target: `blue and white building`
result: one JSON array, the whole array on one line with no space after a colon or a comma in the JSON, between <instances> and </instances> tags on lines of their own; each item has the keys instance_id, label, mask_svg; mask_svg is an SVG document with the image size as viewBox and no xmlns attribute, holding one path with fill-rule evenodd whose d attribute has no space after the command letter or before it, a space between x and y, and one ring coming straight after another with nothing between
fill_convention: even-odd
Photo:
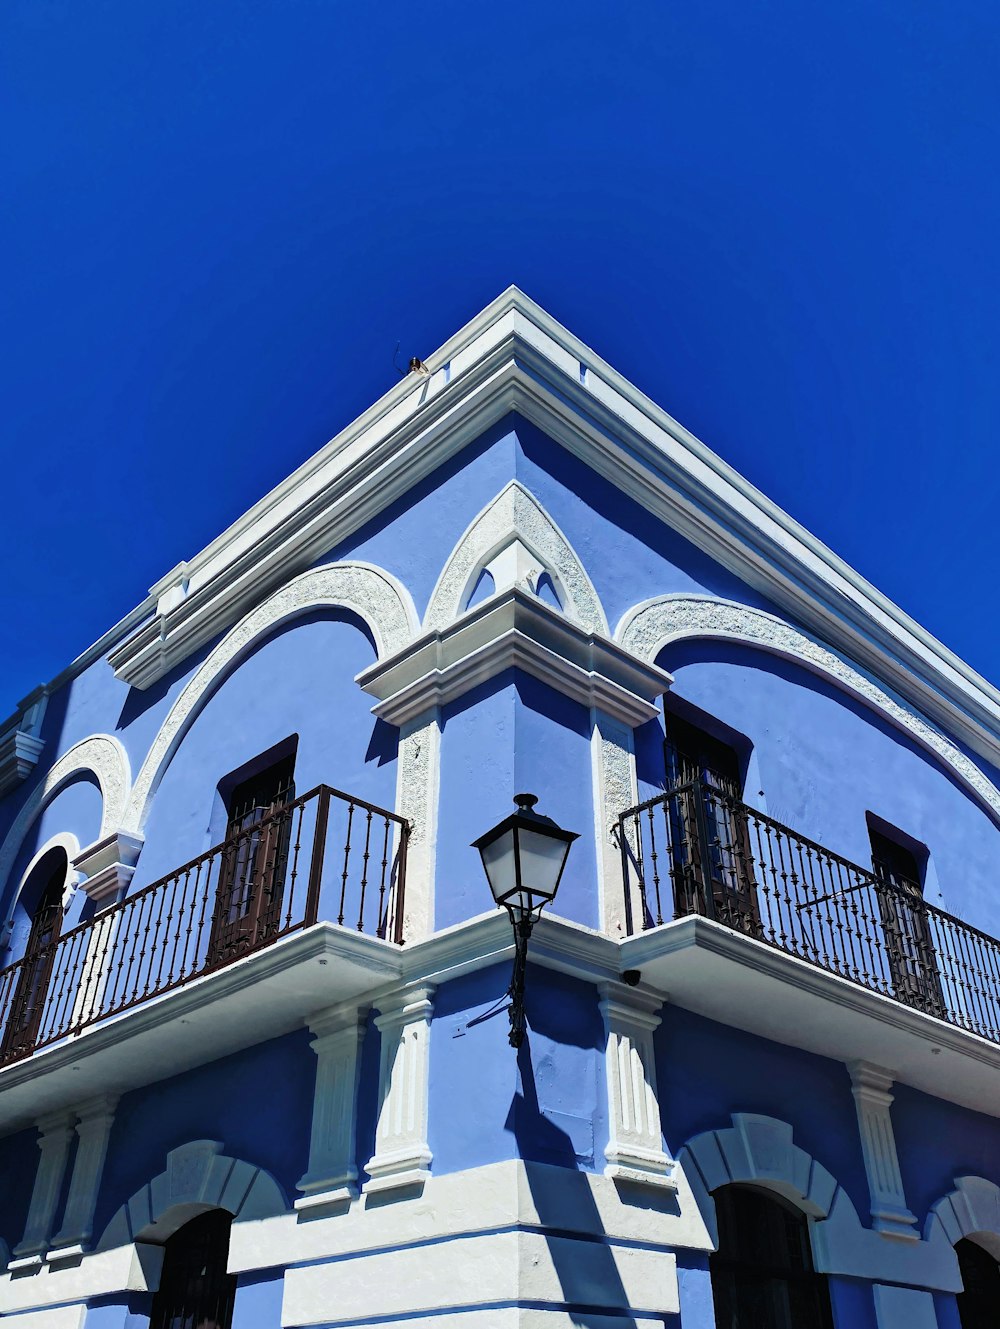
<instances>
[{"instance_id":1,"label":"blue and white building","mask_svg":"<svg viewBox=\"0 0 1000 1329\"><path fill-rule=\"evenodd\" d=\"M199 554L167 573L134 612L18 708L0 734L0 1179L0 1325L14 1329L310 1329L370 1325L388 1329L653 1329L975 1329L1000 1319L1000 694L520 292L512 288ZM474 841L506 816L522 790L577 841L528 947L525 1042L509 1046L505 999L515 945L508 915L495 907Z\"/></svg>"}]
</instances>

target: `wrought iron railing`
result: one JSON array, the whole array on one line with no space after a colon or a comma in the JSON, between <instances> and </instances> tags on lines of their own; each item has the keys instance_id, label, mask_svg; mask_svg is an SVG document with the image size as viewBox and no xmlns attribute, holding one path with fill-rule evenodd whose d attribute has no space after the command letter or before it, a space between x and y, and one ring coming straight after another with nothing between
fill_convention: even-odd
<instances>
[{"instance_id":1,"label":"wrought iron railing","mask_svg":"<svg viewBox=\"0 0 1000 1329\"><path fill-rule=\"evenodd\" d=\"M0 971L0 1065L6 1064L238 960L321 918L401 944L408 823L393 813L324 785L276 810L157 881Z\"/></svg>"},{"instance_id":2,"label":"wrought iron railing","mask_svg":"<svg viewBox=\"0 0 1000 1329\"><path fill-rule=\"evenodd\" d=\"M700 914L858 984L1000 1043L1000 941L924 901L917 883L887 879L836 854L702 780L692 780L621 814L616 829L622 860L627 930L631 933L685 914Z\"/></svg>"}]
</instances>

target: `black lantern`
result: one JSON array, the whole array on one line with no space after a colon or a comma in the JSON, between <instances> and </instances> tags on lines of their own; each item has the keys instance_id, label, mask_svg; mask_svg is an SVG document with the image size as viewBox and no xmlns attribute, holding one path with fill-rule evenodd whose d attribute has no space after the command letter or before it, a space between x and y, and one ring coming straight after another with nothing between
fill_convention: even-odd
<instances>
[{"instance_id":1,"label":"black lantern","mask_svg":"<svg viewBox=\"0 0 1000 1329\"><path fill-rule=\"evenodd\" d=\"M472 844L480 853L490 887L497 904L508 910L515 934L515 962L509 993L512 1000L510 1011L510 1044L518 1048L523 1041L525 1028L523 996L527 948L533 926L543 907L554 899L566 862L571 844L579 835L564 830L550 819L534 812L537 796L519 793L514 799L517 810Z\"/></svg>"}]
</instances>

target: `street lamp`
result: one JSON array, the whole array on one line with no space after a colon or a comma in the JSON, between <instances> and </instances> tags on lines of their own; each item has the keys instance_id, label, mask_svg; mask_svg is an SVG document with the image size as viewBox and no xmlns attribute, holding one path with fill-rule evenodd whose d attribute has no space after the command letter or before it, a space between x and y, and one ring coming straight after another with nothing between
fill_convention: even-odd
<instances>
[{"instance_id":1,"label":"street lamp","mask_svg":"<svg viewBox=\"0 0 1000 1329\"><path fill-rule=\"evenodd\" d=\"M524 985L528 939L543 907L554 899L572 843L578 836L559 827L554 821L535 812L536 796L524 793L513 797L517 810L472 843L480 854L488 881L496 903L508 910L514 931L515 955L512 979L508 992L511 998L509 1042L515 1049L522 1044L525 1032Z\"/></svg>"}]
</instances>

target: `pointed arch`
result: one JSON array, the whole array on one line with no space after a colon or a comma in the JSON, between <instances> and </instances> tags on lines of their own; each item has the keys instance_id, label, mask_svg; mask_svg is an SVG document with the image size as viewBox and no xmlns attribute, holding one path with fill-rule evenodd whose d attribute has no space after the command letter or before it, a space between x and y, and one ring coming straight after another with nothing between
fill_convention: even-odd
<instances>
[{"instance_id":1,"label":"pointed arch","mask_svg":"<svg viewBox=\"0 0 1000 1329\"><path fill-rule=\"evenodd\" d=\"M936 1202L929 1211L923 1237L929 1242L944 1240L953 1248L963 1238L972 1238L989 1251L995 1259L1000 1260L1000 1186L980 1176L964 1176L955 1178L955 1188Z\"/></svg>"},{"instance_id":2,"label":"pointed arch","mask_svg":"<svg viewBox=\"0 0 1000 1329\"><path fill-rule=\"evenodd\" d=\"M103 734L92 736L76 744L60 757L30 794L14 820L0 848L0 891L5 886L27 832L45 807L59 791L76 778L91 776L96 779L102 796L102 814L99 841L110 835L121 826L131 786L131 772L127 753L119 740L110 735Z\"/></svg>"},{"instance_id":3,"label":"pointed arch","mask_svg":"<svg viewBox=\"0 0 1000 1329\"><path fill-rule=\"evenodd\" d=\"M116 1212L106 1227L95 1249L105 1250L137 1241L163 1242L189 1219L211 1208L222 1208L231 1213L236 1221L265 1218L288 1212L289 1205L282 1189L270 1173L250 1162L223 1154L221 1141L196 1140L171 1150L167 1156L165 1169L142 1186Z\"/></svg>"},{"instance_id":4,"label":"pointed arch","mask_svg":"<svg viewBox=\"0 0 1000 1329\"><path fill-rule=\"evenodd\" d=\"M404 647L417 632L417 616L410 596L402 584L384 570L363 562L347 562L320 567L299 575L249 612L215 647L183 689L167 715L138 774L126 809L125 826L131 833L140 833L155 789L188 728L223 679L268 634L282 624L319 608L340 607L360 616L371 630L379 657Z\"/></svg>"},{"instance_id":5,"label":"pointed arch","mask_svg":"<svg viewBox=\"0 0 1000 1329\"><path fill-rule=\"evenodd\" d=\"M498 554L517 544L540 565L535 573L548 572L565 615L588 631L607 636L610 630L596 589L570 543L535 497L517 481L511 481L472 521L449 556L432 593L424 620L424 630L443 630L465 610L482 571ZM530 575L530 568L519 569L512 581L521 579L522 572Z\"/></svg>"},{"instance_id":6,"label":"pointed arch","mask_svg":"<svg viewBox=\"0 0 1000 1329\"><path fill-rule=\"evenodd\" d=\"M625 649L652 663L667 644L691 638L712 638L756 647L802 666L870 708L949 768L956 779L1000 822L1000 789L946 736L915 711L893 697L874 680L816 638L765 611L720 598L683 594L661 596L641 603L625 614L616 629L615 638Z\"/></svg>"}]
</instances>

